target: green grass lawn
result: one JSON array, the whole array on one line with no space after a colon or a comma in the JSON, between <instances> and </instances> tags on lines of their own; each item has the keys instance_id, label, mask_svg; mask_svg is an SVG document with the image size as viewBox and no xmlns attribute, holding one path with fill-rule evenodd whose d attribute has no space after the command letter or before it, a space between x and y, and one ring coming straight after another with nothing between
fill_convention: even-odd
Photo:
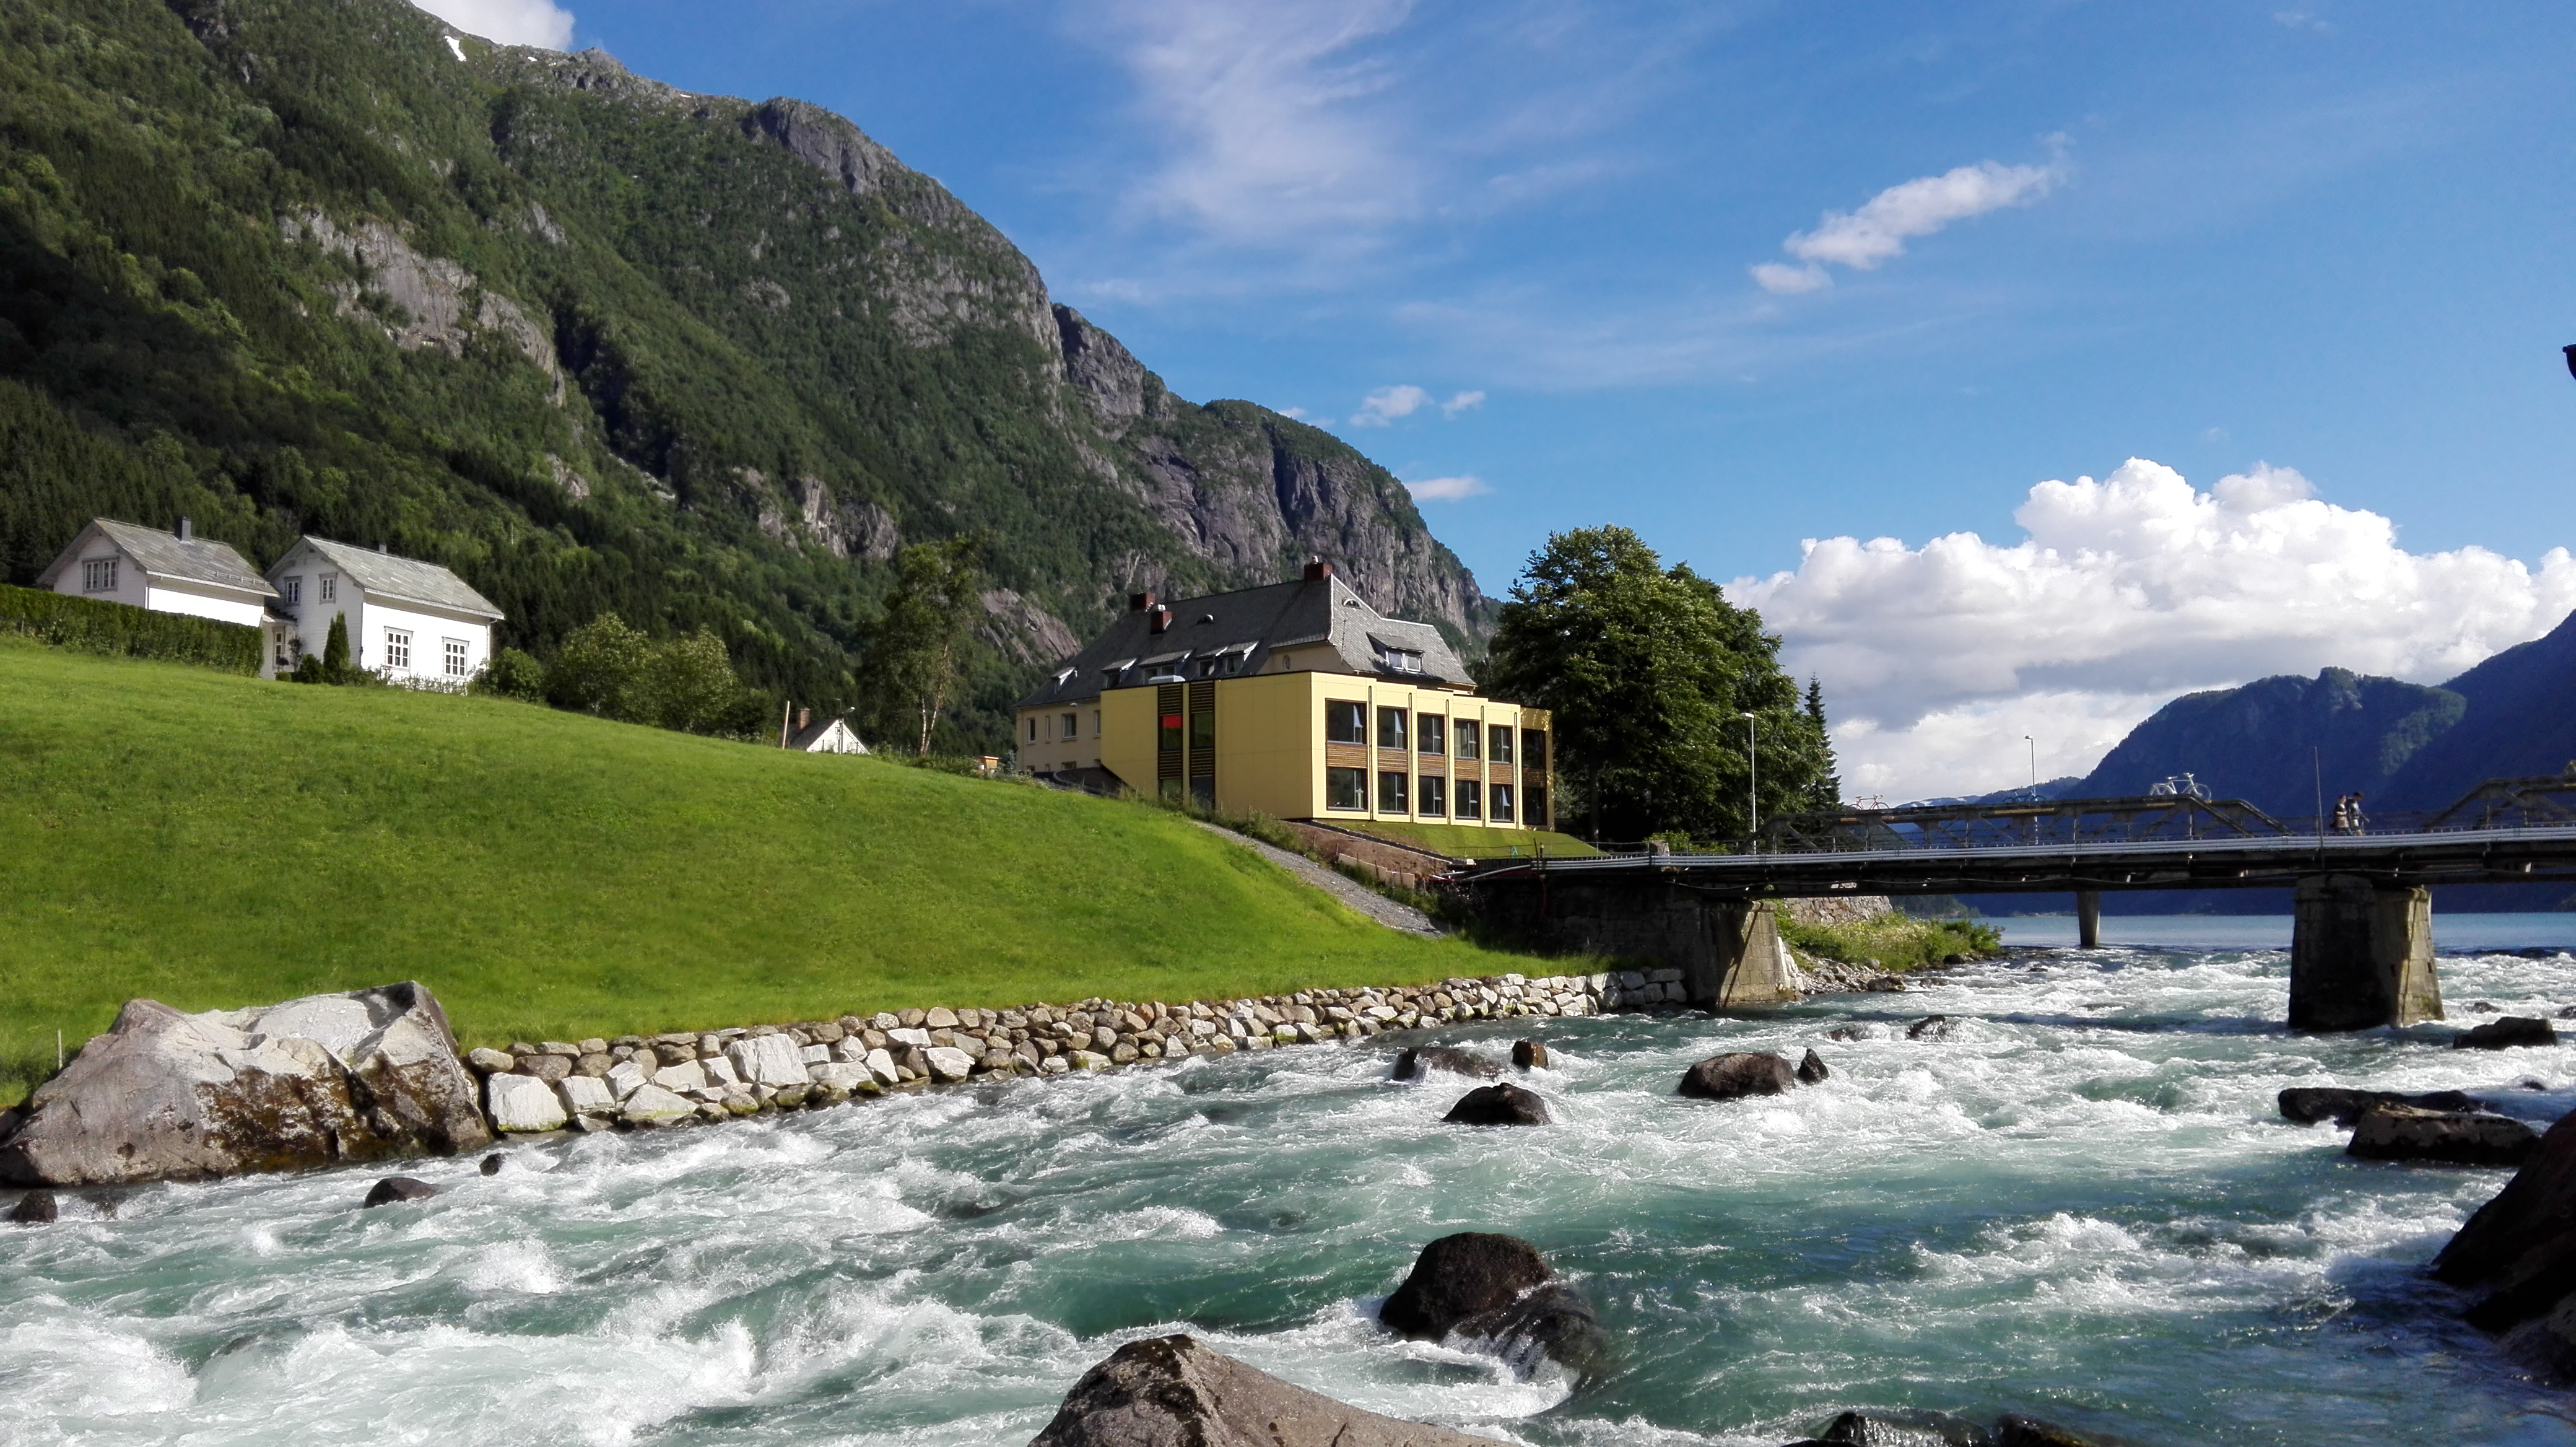
<instances>
[{"instance_id":1,"label":"green grass lawn","mask_svg":"<svg viewBox=\"0 0 2576 1447\"><path fill-rule=\"evenodd\" d=\"M101 659L0 637L0 1101L51 1070L56 1029L76 1046L139 994L195 1011L414 978L432 986L467 1044L760 1023L934 1003L992 1006L1087 997L1176 1000L1361 983L1404 983L1525 968L1526 958L1407 936L1366 921L1239 846L1160 809L847 757L811 756L612 723L501 700L265 683L182 665Z\"/></svg>"},{"instance_id":2,"label":"green grass lawn","mask_svg":"<svg viewBox=\"0 0 2576 1447\"><path fill-rule=\"evenodd\" d=\"M1474 826L1354 820L1329 822L1353 831L1413 843L1454 858L1489 859L1528 857L1541 848L1551 858L1591 857L1602 852L1570 835L1554 832Z\"/></svg>"}]
</instances>

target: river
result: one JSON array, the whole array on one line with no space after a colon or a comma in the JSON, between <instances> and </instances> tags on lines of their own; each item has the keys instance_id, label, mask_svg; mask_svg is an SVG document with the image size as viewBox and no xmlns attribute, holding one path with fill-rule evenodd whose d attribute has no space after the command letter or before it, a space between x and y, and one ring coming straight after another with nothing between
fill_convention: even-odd
<instances>
[{"instance_id":1,"label":"river","mask_svg":"<svg viewBox=\"0 0 2576 1447\"><path fill-rule=\"evenodd\" d=\"M2454 1053L2446 1026L2325 1038L2286 1035L2283 954L2208 945L2037 951L1949 972L1906 994L1822 998L1765 1020L1606 1018L1546 1022L1556 1065L1532 1078L1559 1118L1549 1129L1467 1130L1437 1123L1463 1081L1398 1086L1384 1077L1402 1038L935 1093L763 1123L525 1143L488 1179L468 1159L411 1168L446 1191L428 1202L359 1211L372 1171L145 1188L99 1219L0 1233L0 1437L12 1443L1009 1444L1028 1441L1078 1374L1129 1338L1184 1329L1283 1377L1362 1405L1531 1444L1780 1444L1847 1407L1933 1406L1984 1419L2019 1409L2157 1444L2576 1444L2569 1397L2514 1373L2419 1268L2507 1173L2350 1162L2338 1131L2278 1121L2272 1097L2291 1083L2485 1089L2535 1123L2575 1107L2576 1048ZM1619 1356L1597 1380L1516 1379L1486 1359L1382 1337L1371 1314L1428 1239L1475 1228L1534 1240L1598 1304ZM1815 1046L1834 1078L1778 1099L1713 1105L1672 1096L1681 1069L1714 1051ZM2455 1022L2473 1001L2544 1016L2576 1002L2576 959L2470 955L2441 961ZM1422 1035L1500 1052L1519 1031L1493 1025ZM1904 1022L1938 1012L1956 1022L1945 1041L1904 1039Z\"/></svg>"}]
</instances>

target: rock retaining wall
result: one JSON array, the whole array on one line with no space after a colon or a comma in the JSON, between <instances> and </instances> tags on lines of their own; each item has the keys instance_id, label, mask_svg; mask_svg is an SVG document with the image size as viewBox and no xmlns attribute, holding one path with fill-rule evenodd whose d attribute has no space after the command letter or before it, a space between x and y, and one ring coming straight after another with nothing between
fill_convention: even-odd
<instances>
[{"instance_id":1,"label":"rock retaining wall","mask_svg":"<svg viewBox=\"0 0 2576 1447\"><path fill-rule=\"evenodd\" d=\"M1575 976L1454 978L1425 986L1313 990L1282 996L1181 1004L1087 1001L999 1010L932 1008L791 1024L513 1044L509 1050L475 1049L463 1058L483 1082L485 1105L496 1129L507 1132L654 1126L827 1106L892 1090L1024 1076L1107 1070L1146 1061L1349 1040L1457 1021L1594 1015L1610 1009L1678 1007L1684 995L1680 970L1664 969Z\"/></svg>"}]
</instances>

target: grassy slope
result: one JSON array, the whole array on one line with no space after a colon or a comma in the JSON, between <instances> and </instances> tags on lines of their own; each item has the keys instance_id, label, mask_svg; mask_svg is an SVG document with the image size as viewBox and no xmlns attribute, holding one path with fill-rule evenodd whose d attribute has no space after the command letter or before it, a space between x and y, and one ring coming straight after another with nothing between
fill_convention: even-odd
<instances>
[{"instance_id":1,"label":"grassy slope","mask_svg":"<svg viewBox=\"0 0 2576 1447\"><path fill-rule=\"evenodd\" d=\"M1522 965L1456 941L1424 942L1366 922L1243 849L1164 811L854 759L797 755L590 719L503 701L267 684L182 666L88 658L0 638L0 913L0 1075L50 1066L55 1029L75 1043L107 1025L122 999L143 994L196 1010L413 977L430 983L469 1043L751 1023L932 1003L996 1005L1090 996L1173 999L1485 973Z\"/></svg>"},{"instance_id":2,"label":"grassy slope","mask_svg":"<svg viewBox=\"0 0 2576 1447\"><path fill-rule=\"evenodd\" d=\"M1552 831L1533 831L1450 824L1400 823L1372 820L1347 822L1329 821L1358 832L1378 835L1401 842L1414 843L1452 857L1480 859L1513 857L1530 853L1535 848L1543 848L1549 857L1591 857L1601 851L1572 836Z\"/></svg>"}]
</instances>

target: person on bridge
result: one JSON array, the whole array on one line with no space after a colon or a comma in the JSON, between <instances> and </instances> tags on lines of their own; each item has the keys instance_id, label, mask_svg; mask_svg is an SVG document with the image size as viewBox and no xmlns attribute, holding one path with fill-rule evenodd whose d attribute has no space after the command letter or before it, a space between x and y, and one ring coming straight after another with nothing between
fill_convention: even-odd
<instances>
[{"instance_id":1,"label":"person on bridge","mask_svg":"<svg viewBox=\"0 0 2576 1447\"><path fill-rule=\"evenodd\" d=\"M2336 826L2340 832L2357 835L2365 832L2365 819L2363 809L2363 795L2357 791L2341 797L2338 801L2336 816Z\"/></svg>"}]
</instances>

